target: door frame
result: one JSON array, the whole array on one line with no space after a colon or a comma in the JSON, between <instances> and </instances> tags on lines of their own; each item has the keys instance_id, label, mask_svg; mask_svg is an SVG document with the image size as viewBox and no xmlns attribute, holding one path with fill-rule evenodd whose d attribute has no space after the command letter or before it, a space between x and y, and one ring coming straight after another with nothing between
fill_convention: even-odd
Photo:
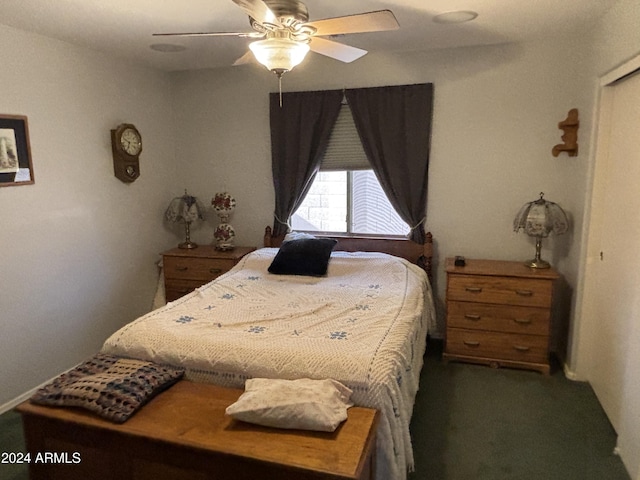
<instances>
[{"instance_id":1,"label":"door frame","mask_svg":"<svg viewBox=\"0 0 640 480\"><path fill-rule=\"evenodd\" d=\"M609 137L607 130L612 126L610 122L615 92L611 87L621 80L633 74L640 75L640 54L600 77L593 116L594 126L591 141L593 160L590 165L587 203L584 214L584 226L582 234L575 317L578 321L571 338L570 363L575 373L572 378L589 381L593 366L598 360L594 352L598 352L598 324L601 320L597 315L597 277L600 267L600 254L602 243L603 208L607 181L607 169L609 161ZM622 442L620 435L614 452L620 454L627 469L638 468L638 464L633 460L635 453L622 451L621 443L625 444L625 448L636 448L637 446L627 444L630 440L625 428L619 425L623 429L616 432L624 437ZM640 470L636 480L640 480ZM622 416L618 421L625 421ZM600 392L606 394L612 392Z\"/></svg>"},{"instance_id":2,"label":"door frame","mask_svg":"<svg viewBox=\"0 0 640 480\"><path fill-rule=\"evenodd\" d=\"M581 248L576 293L575 314L574 318L580 320L573 325L570 339L568 363L564 365L566 377L575 380L588 380L589 364L589 353L594 346L592 326L597 319L593 319L590 310L590 300L596 282L595 275L597 263L600 259L600 228L602 221L602 212L599 208L605 195L606 173L606 158L603 160L603 152L608 152L607 138L603 134L602 129L608 126L613 93L607 90L618 81L640 69L640 54L600 77L594 104L593 119L593 128L590 145L593 155L588 174L589 182L583 219L583 228L581 236Z\"/></svg>"}]
</instances>

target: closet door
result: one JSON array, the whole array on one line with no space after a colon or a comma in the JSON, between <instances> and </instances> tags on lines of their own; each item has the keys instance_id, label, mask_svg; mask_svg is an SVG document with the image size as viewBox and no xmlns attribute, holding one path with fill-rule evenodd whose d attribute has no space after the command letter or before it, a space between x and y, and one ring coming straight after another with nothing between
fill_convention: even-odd
<instances>
[{"instance_id":1,"label":"closet door","mask_svg":"<svg viewBox=\"0 0 640 480\"><path fill-rule=\"evenodd\" d=\"M637 452L624 452L626 446L633 451L640 442L640 384L638 380L640 361L640 74L636 73L603 89L596 175L600 188L593 206L593 217L598 224L599 250L594 261L595 287L590 293L596 298L589 299L594 308L593 331L589 380L619 437L618 444L626 460Z\"/></svg>"}]
</instances>

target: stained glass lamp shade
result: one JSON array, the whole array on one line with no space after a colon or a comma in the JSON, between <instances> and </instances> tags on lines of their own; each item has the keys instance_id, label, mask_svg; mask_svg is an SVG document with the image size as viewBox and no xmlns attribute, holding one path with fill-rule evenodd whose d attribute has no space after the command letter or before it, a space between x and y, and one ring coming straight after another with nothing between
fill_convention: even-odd
<instances>
[{"instance_id":1,"label":"stained glass lamp shade","mask_svg":"<svg viewBox=\"0 0 640 480\"><path fill-rule=\"evenodd\" d=\"M196 197L188 195L186 188L183 196L174 198L171 202L165 213L165 220L172 222L184 222L185 226L185 242L179 244L178 248L189 249L196 248L198 245L190 240L190 227L191 223L204 218L202 212L203 209L200 205Z\"/></svg>"},{"instance_id":2,"label":"stained glass lamp shade","mask_svg":"<svg viewBox=\"0 0 640 480\"><path fill-rule=\"evenodd\" d=\"M536 249L535 258L525 263L531 268L549 268L550 264L541 258L541 246L542 238L547 237L552 233L557 235L564 234L568 229L569 222L565 213L561 207L557 204L544 199L544 193L541 192L538 200L527 203L520 209L514 220L514 231L524 230L528 235L536 238Z\"/></svg>"}]
</instances>

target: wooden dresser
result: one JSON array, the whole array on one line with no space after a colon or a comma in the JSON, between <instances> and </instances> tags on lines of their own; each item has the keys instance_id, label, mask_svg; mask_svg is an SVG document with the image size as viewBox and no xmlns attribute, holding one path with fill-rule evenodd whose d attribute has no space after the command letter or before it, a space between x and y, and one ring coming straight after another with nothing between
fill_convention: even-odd
<instances>
[{"instance_id":1,"label":"wooden dresser","mask_svg":"<svg viewBox=\"0 0 640 480\"><path fill-rule=\"evenodd\" d=\"M458 360L486 364L496 367L503 366L532 369L546 374L550 374L549 347L553 283L560 275L553 269L534 269L526 266L521 262L467 259L465 266L455 266L453 257L446 260L447 284L447 316L444 360Z\"/></svg>"},{"instance_id":2,"label":"wooden dresser","mask_svg":"<svg viewBox=\"0 0 640 480\"><path fill-rule=\"evenodd\" d=\"M194 249L186 249L174 248L162 253L166 300L169 302L177 299L227 272L236 265L243 256L255 250L255 247L237 247L229 251L219 251L210 245L201 245Z\"/></svg>"}]
</instances>

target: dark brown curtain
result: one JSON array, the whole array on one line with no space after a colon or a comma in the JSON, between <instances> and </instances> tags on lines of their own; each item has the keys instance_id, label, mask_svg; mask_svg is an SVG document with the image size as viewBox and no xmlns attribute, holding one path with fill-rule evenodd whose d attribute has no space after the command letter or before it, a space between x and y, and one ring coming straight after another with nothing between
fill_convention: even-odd
<instances>
[{"instance_id":1,"label":"dark brown curtain","mask_svg":"<svg viewBox=\"0 0 640 480\"><path fill-rule=\"evenodd\" d=\"M354 89L347 89L345 93L365 152L384 191L401 218L411 227L410 239L418 243L423 243L425 238L424 225L426 217L426 207L433 97L433 84L408 85Z\"/></svg>"},{"instance_id":2,"label":"dark brown curtain","mask_svg":"<svg viewBox=\"0 0 640 480\"><path fill-rule=\"evenodd\" d=\"M295 212L306 195L319 168L329 137L338 115L343 95L341 90L326 91L296 92L283 93L281 107L279 93L270 93L270 106L272 169L275 192L274 236L286 234L291 215Z\"/></svg>"}]
</instances>

